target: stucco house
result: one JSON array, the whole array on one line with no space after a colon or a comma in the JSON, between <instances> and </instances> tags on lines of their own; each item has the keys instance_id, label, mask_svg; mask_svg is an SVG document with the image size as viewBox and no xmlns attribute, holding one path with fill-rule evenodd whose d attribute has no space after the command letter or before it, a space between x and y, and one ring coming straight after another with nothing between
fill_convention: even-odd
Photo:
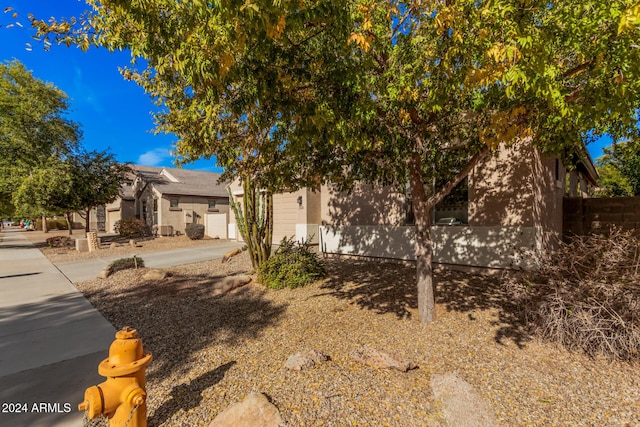
<instances>
[{"instance_id":1,"label":"stucco house","mask_svg":"<svg viewBox=\"0 0 640 427\"><path fill-rule=\"evenodd\" d=\"M207 234L212 237L227 238L227 226L229 214L229 200L225 184L218 184L219 174L178 168L162 168L136 165L131 167L132 171L127 180L123 183L121 197L104 207L104 230L113 233L116 222L124 218L139 218L145 221L151 231L161 235L171 235L184 233L185 228L188 223L204 224L207 228ZM92 228L99 229L99 224L92 221ZM100 219L99 211L93 218Z\"/></svg>"},{"instance_id":2,"label":"stucco house","mask_svg":"<svg viewBox=\"0 0 640 427\"><path fill-rule=\"evenodd\" d=\"M490 268L535 268L537 257L555 246L562 236L563 198L567 195L587 195L591 187L597 185L597 173L586 151L579 156L574 168L569 172L558 158L543 155L528 139L508 147L503 145L491 156L476 166L462 184L465 188L457 193L466 195L466 200L453 204L441 203L432 214L433 222L445 217L455 217L465 224L456 226L432 226L435 263L460 266ZM329 253L408 260L414 260L414 231L411 201L407 191L391 188L382 188L361 184L349 194L337 192L330 186L324 185L314 190L305 188L295 192L274 195L274 244L284 236L293 236L298 240L307 239L310 235L322 253ZM233 196L239 199L243 191L236 181L232 186ZM234 218L230 217L230 231L233 238Z\"/></svg>"}]
</instances>

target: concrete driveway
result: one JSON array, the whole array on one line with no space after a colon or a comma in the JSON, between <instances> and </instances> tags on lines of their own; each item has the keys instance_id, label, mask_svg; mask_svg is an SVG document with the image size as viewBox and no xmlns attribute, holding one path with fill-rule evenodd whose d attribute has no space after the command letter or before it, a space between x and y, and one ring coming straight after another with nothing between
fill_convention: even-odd
<instances>
[{"instance_id":1,"label":"concrete driveway","mask_svg":"<svg viewBox=\"0 0 640 427\"><path fill-rule=\"evenodd\" d=\"M144 260L145 267L154 268L162 268L175 266L222 258L225 253L231 249L243 247L243 243L239 242L223 242L189 248L182 248L163 251L142 253L137 256ZM75 283L96 278L99 272L115 260L123 258L122 254L121 256L110 257L87 260L58 263L56 265L61 272L68 278L70 282Z\"/></svg>"}]
</instances>

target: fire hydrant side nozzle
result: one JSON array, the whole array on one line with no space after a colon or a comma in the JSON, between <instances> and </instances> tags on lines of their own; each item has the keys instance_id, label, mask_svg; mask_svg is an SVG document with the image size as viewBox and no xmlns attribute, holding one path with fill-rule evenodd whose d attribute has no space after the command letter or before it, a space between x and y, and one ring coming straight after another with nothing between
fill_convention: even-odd
<instances>
[{"instance_id":1,"label":"fire hydrant side nozzle","mask_svg":"<svg viewBox=\"0 0 640 427\"><path fill-rule=\"evenodd\" d=\"M146 427L146 407L145 370L152 360L152 354L144 353L141 340L137 337L137 331L132 328L126 327L115 334L115 339L109 350L109 357L103 360L98 366L98 374L108 378L104 382L96 386L89 387L85 392L84 401L77 407L82 411L86 411L88 419L92 419L102 414L108 417L110 427Z\"/></svg>"}]
</instances>

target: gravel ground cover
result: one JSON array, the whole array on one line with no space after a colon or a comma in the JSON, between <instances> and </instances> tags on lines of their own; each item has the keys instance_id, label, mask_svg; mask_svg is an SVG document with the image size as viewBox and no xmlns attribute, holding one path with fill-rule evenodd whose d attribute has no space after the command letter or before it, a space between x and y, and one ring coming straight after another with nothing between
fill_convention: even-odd
<instances>
[{"instance_id":1,"label":"gravel ground cover","mask_svg":"<svg viewBox=\"0 0 640 427\"><path fill-rule=\"evenodd\" d=\"M271 291L255 282L224 295L211 295L211 285L226 275L249 271L252 267L245 253L222 265L219 260L168 269L173 276L157 283L143 280L144 269L119 272L107 279L83 282L75 285L116 328L131 326L137 328L146 348L155 358L147 372L149 426L208 426L215 415L253 390L265 393L279 409L288 426L446 426L440 403L434 400L430 385L431 375L452 372L473 385L491 406L501 426L640 426L640 365L592 358L537 341L528 335L501 290L500 279L446 271L437 272L437 322L426 326L417 321L414 268L398 264L346 259L327 259L328 279L307 287L291 290ZM353 361L348 354L364 344L414 361L420 368L405 373L373 369ZM327 353L331 360L299 373L281 369L290 354L313 349Z\"/></svg>"}]
</instances>

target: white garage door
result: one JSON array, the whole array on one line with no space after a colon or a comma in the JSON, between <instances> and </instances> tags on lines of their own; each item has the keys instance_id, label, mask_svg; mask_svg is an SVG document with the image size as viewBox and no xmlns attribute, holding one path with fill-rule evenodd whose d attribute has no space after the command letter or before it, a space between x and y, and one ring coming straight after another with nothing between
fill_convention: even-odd
<instances>
[{"instance_id":1,"label":"white garage door","mask_svg":"<svg viewBox=\"0 0 640 427\"><path fill-rule=\"evenodd\" d=\"M214 238L227 239L227 213L206 213L205 216L205 232L208 237Z\"/></svg>"}]
</instances>

